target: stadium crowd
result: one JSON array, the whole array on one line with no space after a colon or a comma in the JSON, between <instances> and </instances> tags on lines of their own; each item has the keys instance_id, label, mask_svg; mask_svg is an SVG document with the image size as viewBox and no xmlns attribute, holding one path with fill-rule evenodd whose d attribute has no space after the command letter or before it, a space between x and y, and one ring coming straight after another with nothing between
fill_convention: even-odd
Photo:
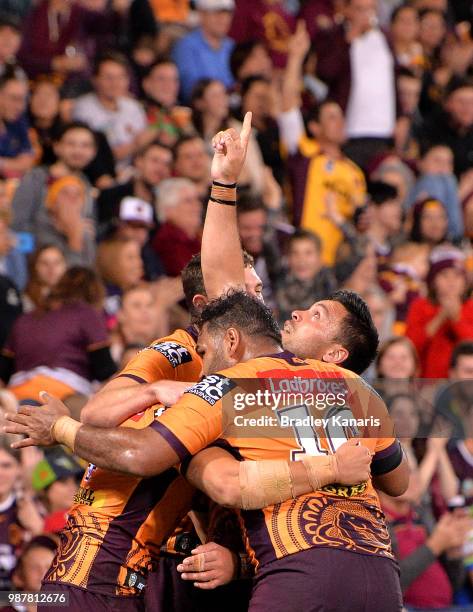
<instances>
[{"instance_id":1,"label":"stadium crowd","mask_svg":"<svg viewBox=\"0 0 473 612\"><path fill-rule=\"evenodd\" d=\"M355 291L367 302L380 338L379 355L363 375L384 398L409 462L411 477L408 491L396 498L380 493L399 567L406 609L459 609L473 604L473 50L473 9L470 0L196 0L1 0L0 5L0 399L0 424L21 405L37 401L42 390L64 401L77 420L90 397L153 341L191 322L180 274L200 250L205 212L211 188L212 137L221 130L240 129L246 112L253 112L252 128L245 165L238 181L237 221L240 240L263 284L257 288L281 325L298 309L306 309L341 288ZM12 434L0 434L0 590L38 591L53 556L86 464L62 448L12 450ZM225 600L204 600L201 590L188 584L191 599L170 603L162 610L213 609L245 610L236 593L247 592L243 579ZM163 548L164 581L183 582L172 563L185 558L199 541L192 527L186 526L187 545ZM222 538L239 559L239 579L245 575L241 538ZM227 535L237 523L228 510L219 527ZM218 582L220 586L234 578L233 569Z\"/></svg>"}]
</instances>

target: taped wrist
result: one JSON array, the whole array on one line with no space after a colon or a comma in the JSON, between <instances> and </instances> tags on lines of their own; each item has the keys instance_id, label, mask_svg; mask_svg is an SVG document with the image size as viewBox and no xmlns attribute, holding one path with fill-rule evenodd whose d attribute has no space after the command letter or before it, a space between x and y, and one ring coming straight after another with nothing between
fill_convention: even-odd
<instances>
[{"instance_id":1,"label":"taped wrist","mask_svg":"<svg viewBox=\"0 0 473 612\"><path fill-rule=\"evenodd\" d=\"M61 416L56 420L51 429L52 436L58 443L66 445L69 448L74 452L75 440L78 432L82 425L83 424L67 416Z\"/></svg>"},{"instance_id":2,"label":"taped wrist","mask_svg":"<svg viewBox=\"0 0 473 612\"><path fill-rule=\"evenodd\" d=\"M239 475L241 495L241 508L247 510L258 509L273 505L294 497L292 486L292 478L288 463L284 460L277 460L271 461L267 460L265 461L242 461L240 464L240 470Z\"/></svg>"},{"instance_id":3,"label":"taped wrist","mask_svg":"<svg viewBox=\"0 0 473 612\"><path fill-rule=\"evenodd\" d=\"M308 479L313 491L315 491L328 484L339 482L339 473L336 455L314 456L309 456L305 455L302 460L307 472Z\"/></svg>"},{"instance_id":4,"label":"taped wrist","mask_svg":"<svg viewBox=\"0 0 473 612\"><path fill-rule=\"evenodd\" d=\"M210 197L209 199L214 202L225 205L234 206L236 205L236 184L227 185L214 181L212 185Z\"/></svg>"}]
</instances>

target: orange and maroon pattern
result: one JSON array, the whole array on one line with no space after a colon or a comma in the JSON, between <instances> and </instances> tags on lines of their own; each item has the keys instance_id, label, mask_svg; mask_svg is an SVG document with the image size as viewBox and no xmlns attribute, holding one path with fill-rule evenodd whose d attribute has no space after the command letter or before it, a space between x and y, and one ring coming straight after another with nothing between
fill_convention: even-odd
<instances>
[{"instance_id":1,"label":"orange and maroon pattern","mask_svg":"<svg viewBox=\"0 0 473 612\"><path fill-rule=\"evenodd\" d=\"M355 434L343 429L344 440L354 435L377 456L381 454L384 462L390 454L398 453L398 444L393 435L393 427L381 398L356 375L339 367L314 360L301 360L287 353L255 359L206 377L186 393L178 404L166 412L153 424L153 428L161 433L182 458L186 453L193 454L222 437L246 460L279 459L298 459L307 449L295 433L279 427L262 427L251 432L232 423L230 406L235 388L235 380L265 378L258 385L274 388L277 381L325 380L325 384L345 391L347 411L355 418L379 417L379 424L359 428ZM377 495L370 481L359 487L330 486L308 495L257 511L243 513L250 545L260 564L316 546L335 547L362 553L392 557L389 538ZM312 428L312 434L318 445L312 447L311 454L324 454L334 452L343 439L331 440L327 432L319 432ZM273 413L270 406L263 406L241 413L255 418Z\"/></svg>"},{"instance_id":2,"label":"orange and maroon pattern","mask_svg":"<svg viewBox=\"0 0 473 612\"><path fill-rule=\"evenodd\" d=\"M45 581L71 584L94 592L112 595L134 596L139 594L144 587L147 575L154 567L162 541L171 534L176 524L190 509L193 489L174 467L155 477L144 479L101 469L89 463L75 498L75 502L69 513L66 529L62 532L60 546ZM122 426L138 429L149 427L157 416L160 408L155 406L125 421Z\"/></svg>"}]
</instances>

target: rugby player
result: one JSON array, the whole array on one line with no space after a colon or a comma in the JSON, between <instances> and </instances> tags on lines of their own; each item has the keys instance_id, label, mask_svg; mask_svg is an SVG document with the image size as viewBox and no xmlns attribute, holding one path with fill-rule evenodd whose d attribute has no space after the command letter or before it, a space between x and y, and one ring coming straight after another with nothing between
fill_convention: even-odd
<instances>
[{"instance_id":1,"label":"rugby player","mask_svg":"<svg viewBox=\"0 0 473 612\"><path fill-rule=\"evenodd\" d=\"M379 424L368 428L359 442L374 455L371 467L372 478L366 486L343 490L327 488L280 503L267 505L262 511L245 513L244 517L250 545L260 565L250 607L253 611L329 609L375 612L401 610L402 602L396 565L391 553L389 536L373 485L390 495L401 495L407 487L408 469L399 444L392 434L384 405L379 397L354 374L337 366L310 359L302 360L280 348L278 329L268 310L259 302L240 291L212 303L204 309L199 349L203 355L206 372L226 367L223 371L206 377L187 391L176 405L166 411L146 429L115 428L103 429L80 424L62 415L53 402L42 408L25 407L8 420L16 422L8 431L26 434L30 437L16 445L65 443L79 455L99 466L149 478L169 469L179 461L200 451L219 438L224 438L229 449L247 466L269 458L286 461L301 452L303 466L309 462L299 437L240 437L234 428L224 432L224 402L234 386L231 380L254 378L334 379L350 388L354 381L358 389L348 394L350 411L356 415L373 413L381 417ZM373 324L366 310L358 313L368 327ZM260 488L255 481L257 498ZM320 454L330 457L325 449Z\"/></svg>"}]
</instances>

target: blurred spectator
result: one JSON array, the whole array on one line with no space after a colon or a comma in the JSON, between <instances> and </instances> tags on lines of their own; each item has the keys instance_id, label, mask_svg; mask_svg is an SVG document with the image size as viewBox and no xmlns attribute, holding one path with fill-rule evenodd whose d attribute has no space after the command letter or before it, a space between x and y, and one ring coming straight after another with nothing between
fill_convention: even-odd
<instances>
[{"instance_id":1,"label":"blurred spectator","mask_svg":"<svg viewBox=\"0 0 473 612\"><path fill-rule=\"evenodd\" d=\"M24 490L24 483L22 477L20 452L10 447L11 441L5 434L0 434L0 588L5 591L12 588L11 577L16 564L16 550L33 535L41 533L43 526L43 521L29 493Z\"/></svg>"},{"instance_id":2,"label":"blurred spectator","mask_svg":"<svg viewBox=\"0 0 473 612\"><path fill-rule=\"evenodd\" d=\"M193 90L191 103L193 124L196 131L206 142L211 153L211 140L218 131L233 127L239 132L242 124L229 116L229 97L223 84L219 80L203 79L197 83ZM250 187L253 192L259 195L263 192L265 180L265 172L263 159L254 134L251 134L246 159L238 181L241 186Z\"/></svg>"},{"instance_id":3,"label":"blurred spectator","mask_svg":"<svg viewBox=\"0 0 473 612\"><path fill-rule=\"evenodd\" d=\"M111 1L109 10L106 0L99 0L93 3L94 10L90 10L83 2L63 0L40 0L37 4L32 6L25 21L23 29L23 42L19 55L20 60L31 79L43 74L57 73L64 79L68 77L87 74L90 62L98 51L112 41L118 28L120 16L112 7L119 2Z\"/></svg>"},{"instance_id":4,"label":"blurred spectator","mask_svg":"<svg viewBox=\"0 0 473 612\"><path fill-rule=\"evenodd\" d=\"M20 176L28 170L33 164L34 159L30 140L28 134L28 125L25 114L27 104L28 84L24 77L19 75L17 71L7 71L0 79L0 172L5 176Z\"/></svg>"},{"instance_id":5,"label":"blurred spectator","mask_svg":"<svg viewBox=\"0 0 473 612\"><path fill-rule=\"evenodd\" d=\"M274 103L272 87L270 80L264 77L255 75L247 78L241 82L241 109L240 116L242 120L248 110L252 112L252 124L263 159L265 165L269 167L278 183L282 185L284 181L285 171L280 149L280 137L278 124L274 118Z\"/></svg>"},{"instance_id":6,"label":"blurred spectator","mask_svg":"<svg viewBox=\"0 0 473 612\"><path fill-rule=\"evenodd\" d=\"M400 201L404 207L407 196L411 189L415 181L415 175L411 168L405 163L396 154L390 154L379 162L375 164L374 168L370 172L370 179L384 182L396 187Z\"/></svg>"},{"instance_id":7,"label":"blurred spectator","mask_svg":"<svg viewBox=\"0 0 473 612\"><path fill-rule=\"evenodd\" d=\"M159 187L156 211L160 226L153 239L153 245L163 264L166 273L170 276L178 276L193 255L200 251L202 224L202 206L197 189L193 182L184 178L174 178L162 181Z\"/></svg>"},{"instance_id":8,"label":"blurred spectator","mask_svg":"<svg viewBox=\"0 0 473 612\"><path fill-rule=\"evenodd\" d=\"M446 378L453 349L457 342L473 338L473 300L467 298L468 290L463 252L458 249L439 247L431 252L430 267L427 279L429 291L428 297L415 300L408 313L406 334L413 342L419 354L421 365L421 375L428 378Z\"/></svg>"},{"instance_id":9,"label":"blurred spectator","mask_svg":"<svg viewBox=\"0 0 473 612\"><path fill-rule=\"evenodd\" d=\"M393 330L397 335L405 334L405 321L411 304L417 298L425 295L425 282L429 267L429 249L428 245L409 242L405 242L397 246L393 251L389 261L380 272L378 278L380 285L389 296L396 309L396 318Z\"/></svg>"},{"instance_id":10,"label":"blurred spectator","mask_svg":"<svg viewBox=\"0 0 473 612\"><path fill-rule=\"evenodd\" d=\"M126 240L131 239L138 243L141 249L141 256L143 261L145 278L152 281L163 275L164 271L162 264L153 249L150 240L150 231L154 227L153 212L153 207L146 201L136 198L127 196L121 201L116 226L114 233L115 237Z\"/></svg>"},{"instance_id":11,"label":"blurred spectator","mask_svg":"<svg viewBox=\"0 0 473 612\"><path fill-rule=\"evenodd\" d=\"M453 153L450 148L444 145L431 145L423 154L418 166L421 174L409 196L407 203L411 204L420 198L424 199L428 197L439 200L444 204L448 217L448 232L452 239L460 239L463 235L464 231L462 213L458 193L458 184L453 171Z\"/></svg>"},{"instance_id":12,"label":"blurred spectator","mask_svg":"<svg viewBox=\"0 0 473 612\"><path fill-rule=\"evenodd\" d=\"M106 288L106 298L104 306L109 325L113 326L117 314L120 308L123 292L140 284L143 278L144 269L140 246L134 239L113 238L102 241L99 245L97 251L97 268Z\"/></svg>"},{"instance_id":13,"label":"blurred spectator","mask_svg":"<svg viewBox=\"0 0 473 612\"><path fill-rule=\"evenodd\" d=\"M197 187L199 195L203 202L207 200L211 181L210 174L210 166L211 160L205 143L202 138L196 135L184 136L177 141L173 149L174 159L174 172L176 176L190 179Z\"/></svg>"},{"instance_id":14,"label":"blurred spectator","mask_svg":"<svg viewBox=\"0 0 473 612\"><path fill-rule=\"evenodd\" d=\"M87 200L86 185L80 178L74 175L67 175L55 181L49 186L46 196L45 204L48 215L48 223L37 229L34 235L35 242L38 246L47 245L57 245L64 254L68 265L77 265L92 266L95 260L95 229L94 222L90 219L85 218L85 211Z\"/></svg>"},{"instance_id":15,"label":"blurred spectator","mask_svg":"<svg viewBox=\"0 0 473 612\"><path fill-rule=\"evenodd\" d=\"M73 117L88 124L92 129L104 132L112 149L119 166L123 167L140 148L146 125L146 118L142 106L135 100L129 97L129 89L130 81L128 60L117 52L109 52L100 56L95 65L93 77L94 92L79 97L75 103L73 111Z\"/></svg>"},{"instance_id":16,"label":"blurred spectator","mask_svg":"<svg viewBox=\"0 0 473 612\"><path fill-rule=\"evenodd\" d=\"M308 309L314 302L326 299L336 287L336 281L329 268L323 267L321 256L321 242L318 236L306 230L298 230L288 238L287 249L287 269L282 272L275 294L279 321L283 324L285 320L290 319L293 310Z\"/></svg>"},{"instance_id":17,"label":"blurred spectator","mask_svg":"<svg viewBox=\"0 0 473 612\"><path fill-rule=\"evenodd\" d=\"M110 222L118 217L120 204L123 198L130 196L138 198L153 205L155 200L155 191L160 182L170 176L172 164L172 152L168 147L157 142L151 142L136 153L133 163L133 178L126 182L115 185L102 191L97 200L97 213L99 224L99 230L102 235L108 231Z\"/></svg>"},{"instance_id":18,"label":"blurred spectator","mask_svg":"<svg viewBox=\"0 0 473 612\"><path fill-rule=\"evenodd\" d=\"M58 160L50 166L37 166L24 176L15 193L13 201L13 217L12 228L18 232L40 233L41 228L49 225L48 211L46 205L47 192L51 183L67 175L75 175L85 182L87 186L87 198L83 214L85 218L93 219L94 204L91 193L91 187L83 173L84 168L89 164L96 154L96 143L93 132L85 124L77 123L71 123L62 128L53 144L54 152Z\"/></svg>"},{"instance_id":19,"label":"blurred spectator","mask_svg":"<svg viewBox=\"0 0 473 612\"><path fill-rule=\"evenodd\" d=\"M27 268L25 254L18 249L17 241L14 235L10 230L4 219L0 218L0 274L4 275L11 280L21 292L24 288L27 281Z\"/></svg>"},{"instance_id":20,"label":"blurred spectator","mask_svg":"<svg viewBox=\"0 0 473 612\"><path fill-rule=\"evenodd\" d=\"M391 26L390 28L391 40L397 63L399 66L410 69L418 74L422 71L424 62L422 45L418 41L419 33L419 17L416 9L410 5L401 4L391 13Z\"/></svg>"},{"instance_id":21,"label":"blurred spectator","mask_svg":"<svg viewBox=\"0 0 473 612\"><path fill-rule=\"evenodd\" d=\"M84 469L69 452L64 451L62 447L58 446L45 450L45 457L35 465L32 475L32 487L39 495L39 500L46 511L43 529L45 533L57 533L66 527L66 515L74 501L74 496L83 473Z\"/></svg>"},{"instance_id":22,"label":"blurred spectator","mask_svg":"<svg viewBox=\"0 0 473 612\"><path fill-rule=\"evenodd\" d=\"M473 82L469 80L454 79L448 89L443 108L435 112L431 118L426 121L421 133L421 138L424 142L432 144L444 144L452 150L454 155L454 171L458 177L472 166L473 160L471 153L473 149Z\"/></svg>"},{"instance_id":23,"label":"blurred spectator","mask_svg":"<svg viewBox=\"0 0 473 612\"><path fill-rule=\"evenodd\" d=\"M57 284L65 272L67 267L66 260L64 254L59 247L51 245L44 245L36 250L31 256L29 263L28 283L24 293L25 310L29 311L43 306L51 291Z\"/></svg>"},{"instance_id":24,"label":"blurred spectator","mask_svg":"<svg viewBox=\"0 0 473 612\"><path fill-rule=\"evenodd\" d=\"M29 108L30 128L30 139L35 153L36 163L48 165L52 164L56 159L53 148L53 144L59 134L62 124L60 116L60 94L57 85L50 79L43 78L36 81L32 86Z\"/></svg>"},{"instance_id":25,"label":"blurred spectator","mask_svg":"<svg viewBox=\"0 0 473 612\"><path fill-rule=\"evenodd\" d=\"M366 233L375 248L379 269L385 267L392 251L393 242L398 236L401 229L402 221L402 211L396 187L380 181L372 181L368 186L368 207L369 221Z\"/></svg>"},{"instance_id":26,"label":"blurred spectator","mask_svg":"<svg viewBox=\"0 0 473 612\"><path fill-rule=\"evenodd\" d=\"M21 41L21 29L18 21L6 13L0 15L0 78L10 66L16 64L16 56L20 47Z\"/></svg>"},{"instance_id":27,"label":"blurred spectator","mask_svg":"<svg viewBox=\"0 0 473 612\"><path fill-rule=\"evenodd\" d=\"M406 393L411 390L411 386L415 378L419 376L420 372L420 367L419 358L415 347L411 341L406 337L402 336L393 336L382 343L376 358L375 366L376 370L376 389L381 395L385 399L400 393Z\"/></svg>"},{"instance_id":28,"label":"blurred spectator","mask_svg":"<svg viewBox=\"0 0 473 612\"><path fill-rule=\"evenodd\" d=\"M15 284L7 277L3 275L0 275L0 311L2 315L0 318L0 349L3 347L15 320L22 312L21 296Z\"/></svg>"},{"instance_id":29,"label":"blurred spectator","mask_svg":"<svg viewBox=\"0 0 473 612\"><path fill-rule=\"evenodd\" d=\"M395 318L395 313L392 305L385 292L377 285L372 285L365 290L361 295L367 304L371 315L379 336L380 342L382 343L391 338L393 331L393 325Z\"/></svg>"},{"instance_id":30,"label":"blurred spectator","mask_svg":"<svg viewBox=\"0 0 473 612\"><path fill-rule=\"evenodd\" d=\"M373 157L391 147L395 124L396 102L394 69L395 61L385 36L378 26L376 18L377 0L347 0L344 7L345 22L332 29L321 31L314 44L317 55L317 74L329 87L329 98L338 102L346 113L348 142L345 150L348 156L364 169Z\"/></svg>"},{"instance_id":31,"label":"blurred spectator","mask_svg":"<svg viewBox=\"0 0 473 612\"><path fill-rule=\"evenodd\" d=\"M61 399L78 391L88 396L92 390L91 382L95 380L104 381L115 372L116 366L111 358L105 322L100 311L103 299L103 288L96 274L87 268L73 267L68 270L51 292L42 308L20 316L15 323L0 358L0 376L17 398L38 401L38 392L45 390Z\"/></svg>"},{"instance_id":32,"label":"blurred spectator","mask_svg":"<svg viewBox=\"0 0 473 612\"><path fill-rule=\"evenodd\" d=\"M234 43L228 36L234 8L234 0L196 0L196 6L199 16L199 26L176 43L173 49L172 56L179 70L181 91L181 97L184 103L189 102L194 85L201 79L220 79L226 88L230 87L233 83L229 60Z\"/></svg>"},{"instance_id":33,"label":"blurred spectator","mask_svg":"<svg viewBox=\"0 0 473 612\"><path fill-rule=\"evenodd\" d=\"M281 277L281 265L279 247L276 237L269 227L268 218L268 211L261 200L248 194L240 194L237 210L237 217L238 229L243 249L249 253L254 259L254 267L263 284L263 293L266 304L273 304L273 293L278 281Z\"/></svg>"},{"instance_id":34,"label":"blurred spectator","mask_svg":"<svg viewBox=\"0 0 473 612\"><path fill-rule=\"evenodd\" d=\"M269 2L265 0L238 0L229 35L238 43L255 40L263 41L270 54L273 64L277 68L283 68L285 65L289 39L295 27L295 18L291 11L290 5L280 0Z\"/></svg>"},{"instance_id":35,"label":"blurred spectator","mask_svg":"<svg viewBox=\"0 0 473 612\"><path fill-rule=\"evenodd\" d=\"M436 199L428 198L416 203L412 210L412 226L410 235L410 239L415 242L423 243L433 247L446 241L448 234L448 217L443 203Z\"/></svg>"},{"instance_id":36,"label":"blurred spectator","mask_svg":"<svg viewBox=\"0 0 473 612\"><path fill-rule=\"evenodd\" d=\"M41 588L41 581L49 568L54 558L57 546L57 541L50 536L41 534L35 537L25 545L20 554L12 579L13 586L20 592L39 592ZM33 607L31 604L24 607L26 612L33 612ZM1 609L5 612L8 610L16 610L15 607Z\"/></svg>"},{"instance_id":37,"label":"blurred spectator","mask_svg":"<svg viewBox=\"0 0 473 612\"><path fill-rule=\"evenodd\" d=\"M180 83L177 67L170 59L161 59L154 62L148 69L142 81L142 85L145 96L145 101L149 139L154 140L158 139L162 143L172 146L182 135L191 132L191 113L188 107L177 106L177 101Z\"/></svg>"},{"instance_id":38,"label":"blurred spectator","mask_svg":"<svg viewBox=\"0 0 473 612\"><path fill-rule=\"evenodd\" d=\"M270 79L272 75L272 62L265 45L261 40L255 39L237 43L233 49L230 58L230 66L232 74L236 82L236 88L248 77L257 76L261 76Z\"/></svg>"},{"instance_id":39,"label":"blurred spectator","mask_svg":"<svg viewBox=\"0 0 473 612\"><path fill-rule=\"evenodd\" d=\"M422 122L422 117L418 108L420 98L422 83L422 79L413 72L407 69L399 69L396 82L399 101L399 115L396 123L395 138L395 146L396 150L400 156L406 159L417 159L419 152L418 137Z\"/></svg>"},{"instance_id":40,"label":"blurred spectator","mask_svg":"<svg viewBox=\"0 0 473 612\"><path fill-rule=\"evenodd\" d=\"M447 26L444 13L440 10L424 8L419 14L419 40L422 46L426 61L430 69L436 68L440 62L440 53L441 47L447 32Z\"/></svg>"},{"instance_id":41,"label":"blurred spectator","mask_svg":"<svg viewBox=\"0 0 473 612\"><path fill-rule=\"evenodd\" d=\"M449 383L442 386L436 398L435 405L436 412L452 425L451 446L451 458L457 475L460 479L462 487L461 493L467 500L468 506L473 502L473 462L468 463L466 469L457 452L453 451L454 447L466 460L469 456L469 449L473 448L472 444L473 436L473 425L471 409L473 400L473 340L466 340L458 343L454 348L451 356L449 374ZM455 444L458 440L463 440L464 444Z\"/></svg>"},{"instance_id":42,"label":"blurred spectator","mask_svg":"<svg viewBox=\"0 0 473 612\"><path fill-rule=\"evenodd\" d=\"M117 326L112 335L112 355L117 363L120 364L126 348L132 345L139 345L146 346L158 337L158 329L159 325L158 318L159 313L153 293L148 285L143 284L125 291L122 297L120 309L117 314Z\"/></svg>"}]
</instances>

